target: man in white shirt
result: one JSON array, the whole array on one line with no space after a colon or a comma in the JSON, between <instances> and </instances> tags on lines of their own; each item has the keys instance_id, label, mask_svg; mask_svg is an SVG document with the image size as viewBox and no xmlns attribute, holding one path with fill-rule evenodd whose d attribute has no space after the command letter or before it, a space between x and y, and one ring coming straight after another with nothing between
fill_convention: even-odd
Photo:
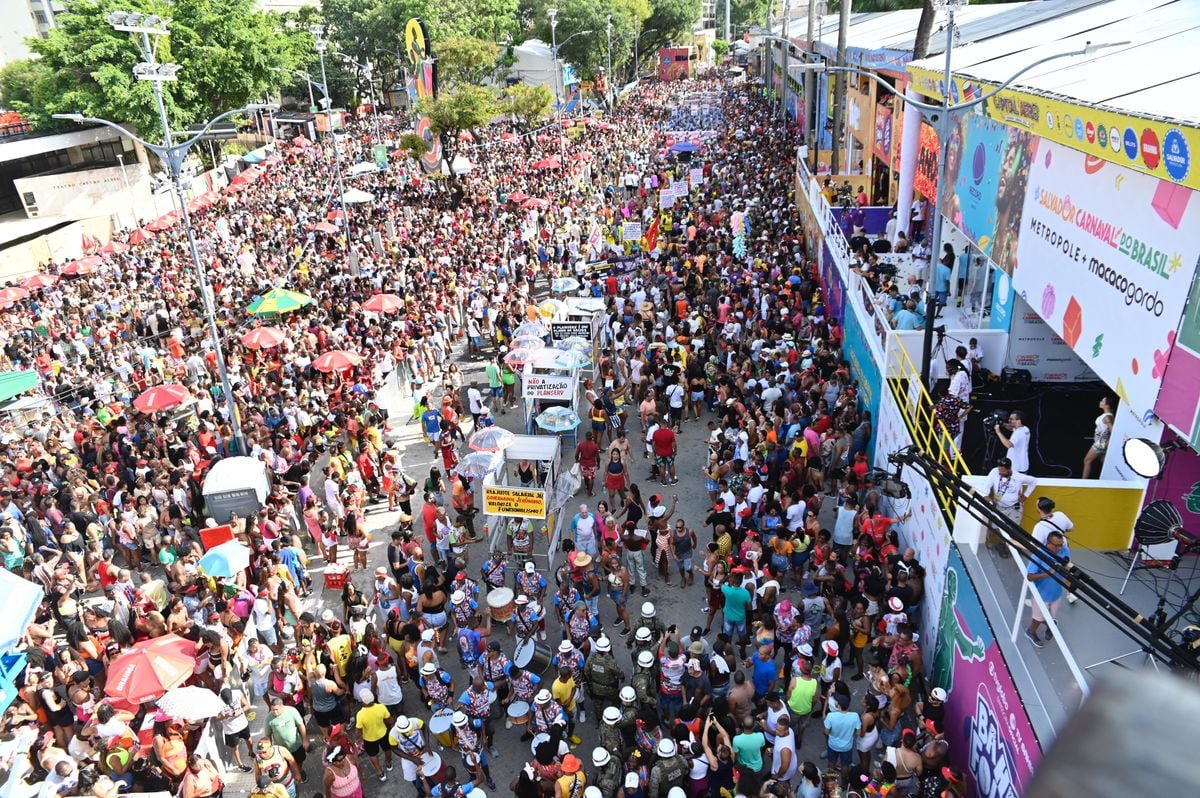
<instances>
[{"instance_id":1,"label":"man in white shirt","mask_svg":"<svg viewBox=\"0 0 1200 798\"><path fill-rule=\"evenodd\" d=\"M994 431L998 438L1005 447L1009 449L1008 458L1012 464L1012 469L1018 473L1023 474L1027 473L1029 469L1029 458L1030 432L1024 421L1024 415L1022 411L1016 410L1009 413L1008 422L1013 431L1007 436L1003 433L1001 425L995 425Z\"/></svg>"},{"instance_id":2,"label":"man in white shirt","mask_svg":"<svg viewBox=\"0 0 1200 798\"><path fill-rule=\"evenodd\" d=\"M477 382L473 382L467 392L469 410L472 416L474 424L474 428L478 430L479 417L483 409L483 398Z\"/></svg>"},{"instance_id":3,"label":"man in white shirt","mask_svg":"<svg viewBox=\"0 0 1200 798\"><path fill-rule=\"evenodd\" d=\"M1039 517L1030 534L1040 543L1045 545L1049 535L1056 532L1064 536L1064 540L1073 529L1073 523L1067 515L1061 511L1057 511L1055 502L1047 496L1041 496L1036 503ZM1078 600L1076 594L1068 592L1068 603L1073 604Z\"/></svg>"},{"instance_id":4,"label":"man in white shirt","mask_svg":"<svg viewBox=\"0 0 1200 798\"><path fill-rule=\"evenodd\" d=\"M1020 527L1024 503L1037 485L1036 479L1016 471L1008 458L1000 458L988 475L986 486L986 497L999 511L1015 524ZM993 530L989 530L988 543L1001 557L1009 556L1008 550L1002 537Z\"/></svg>"}]
</instances>

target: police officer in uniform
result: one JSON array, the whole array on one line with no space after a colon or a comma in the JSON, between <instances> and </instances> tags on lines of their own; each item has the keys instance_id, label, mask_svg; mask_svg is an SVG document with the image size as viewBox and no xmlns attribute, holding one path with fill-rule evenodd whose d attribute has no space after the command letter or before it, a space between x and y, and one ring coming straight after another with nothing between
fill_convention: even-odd
<instances>
[{"instance_id":1,"label":"police officer in uniform","mask_svg":"<svg viewBox=\"0 0 1200 798\"><path fill-rule=\"evenodd\" d=\"M588 692L592 699L594 711L598 721L605 708L615 705L619 688L626 678L612 653L611 642L607 636L601 635L594 643L591 656L587 658L583 673Z\"/></svg>"},{"instance_id":2,"label":"police officer in uniform","mask_svg":"<svg viewBox=\"0 0 1200 798\"><path fill-rule=\"evenodd\" d=\"M616 760L623 760L625 747L621 729L622 710L615 706L608 706L602 713L598 736L599 746L607 750Z\"/></svg>"},{"instance_id":3,"label":"police officer in uniform","mask_svg":"<svg viewBox=\"0 0 1200 798\"><path fill-rule=\"evenodd\" d=\"M656 749L658 760L651 769L647 794L647 798L667 798L669 791L674 787L683 788L684 782L690 771L690 765L684 757L678 754L676 743L673 739L668 738L660 741Z\"/></svg>"},{"instance_id":4,"label":"police officer in uniform","mask_svg":"<svg viewBox=\"0 0 1200 798\"><path fill-rule=\"evenodd\" d=\"M602 798L615 798L622 786L623 778L623 773L620 759L613 756L606 747L596 747L592 754L592 762L594 769L587 782L598 788Z\"/></svg>"},{"instance_id":5,"label":"police officer in uniform","mask_svg":"<svg viewBox=\"0 0 1200 798\"><path fill-rule=\"evenodd\" d=\"M635 746L636 723L639 710L637 692L633 686L626 686L621 689L619 696L621 702L619 710L620 715L617 727L621 736L621 749L622 753L631 749Z\"/></svg>"},{"instance_id":6,"label":"police officer in uniform","mask_svg":"<svg viewBox=\"0 0 1200 798\"><path fill-rule=\"evenodd\" d=\"M647 650L656 651L666 630L664 625L657 615L655 605L651 602L644 602L641 608L641 616L634 625L634 636L627 641L627 646L631 648L636 645L639 650ZM649 644L644 646L645 632L639 640L638 634L643 627L649 630Z\"/></svg>"},{"instance_id":7,"label":"police officer in uniform","mask_svg":"<svg viewBox=\"0 0 1200 798\"><path fill-rule=\"evenodd\" d=\"M657 710L657 702L658 688L655 670L656 661L653 653L649 651L642 651L637 656L635 670L631 682L639 706L638 710L645 708Z\"/></svg>"}]
</instances>

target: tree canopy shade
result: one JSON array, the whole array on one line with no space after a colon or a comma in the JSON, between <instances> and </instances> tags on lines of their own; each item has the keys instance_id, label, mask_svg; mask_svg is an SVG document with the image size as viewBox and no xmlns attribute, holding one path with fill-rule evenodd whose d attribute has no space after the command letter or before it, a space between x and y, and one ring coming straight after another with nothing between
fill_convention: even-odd
<instances>
[{"instance_id":1,"label":"tree canopy shade","mask_svg":"<svg viewBox=\"0 0 1200 798\"><path fill-rule=\"evenodd\" d=\"M440 91L438 97L422 99L418 105L419 112L428 118L433 133L439 137L445 162L452 165L459 145L459 137L462 132L476 130L487 124L500 110L495 98L490 91L478 86L460 85L448 90ZM451 178L455 177L452 171Z\"/></svg>"},{"instance_id":2,"label":"tree canopy shade","mask_svg":"<svg viewBox=\"0 0 1200 798\"><path fill-rule=\"evenodd\" d=\"M527 133L550 114L553 102L553 94L547 86L532 86L525 84L516 84L506 89L501 104L503 111L512 117L518 129Z\"/></svg>"},{"instance_id":3,"label":"tree canopy shade","mask_svg":"<svg viewBox=\"0 0 1200 798\"><path fill-rule=\"evenodd\" d=\"M435 49L438 59L439 84L448 87L459 85L479 85L496 71L500 50L499 46L494 42L469 36L455 36L436 41Z\"/></svg>"},{"instance_id":4,"label":"tree canopy shade","mask_svg":"<svg viewBox=\"0 0 1200 798\"><path fill-rule=\"evenodd\" d=\"M73 0L56 19L56 25L45 39L32 39L29 46L41 58L25 67L10 66L0 77L9 104L39 129L62 127L51 119L52 114L77 112L130 125L151 138L160 127L151 84L134 79L132 68L142 60L136 40L128 33L114 31L105 19L114 10L139 11L171 18L170 36L159 39L158 60L181 65L178 82L167 85L167 111L173 127L181 128L260 98L279 81L273 67L296 68L312 44L307 32L288 28L280 15L258 11L253 0L178 0L172 4L158 0ZM10 89L18 75L26 82L24 92Z\"/></svg>"},{"instance_id":5,"label":"tree canopy shade","mask_svg":"<svg viewBox=\"0 0 1200 798\"><path fill-rule=\"evenodd\" d=\"M559 58L574 65L582 77L587 78L606 66L607 30L608 16L612 16L612 65L615 72L631 57L634 38L641 25L651 14L651 6L646 0L532 0L528 13L536 36L548 44L552 42L551 30L546 8L553 7L558 9L557 40L561 47ZM591 33L570 38L573 34L586 30Z\"/></svg>"}]
</instances>

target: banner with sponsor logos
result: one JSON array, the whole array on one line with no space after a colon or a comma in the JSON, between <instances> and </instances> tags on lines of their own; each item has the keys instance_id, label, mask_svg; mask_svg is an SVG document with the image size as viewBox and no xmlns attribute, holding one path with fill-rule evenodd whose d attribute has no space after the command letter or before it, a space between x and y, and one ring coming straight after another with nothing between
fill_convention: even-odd
<instances>
[{"instance_id":1,"label":"banner with sponsor logos","mask_svg":"<svg viewBox=\"0 0 1200 798\"><path fill-rule=\"evenodd\" d=\"M1150 120L1006 88L985 103L986 113L993 119L1028 131L1032 134L1157 178L1200 190L1200 169L1192 169L1191 158L1200 155L1200 129L1172 124L1168 121ZM914 87L920 92L940 102L943 95L943 81L941 73L909 66ZM994 89L997 85L960 76L955 78L951 87L951 103L969 100Z\"/></svg>"},{"instance_id":2,"label":"banner with sponsor logos","mask_svg":"<svg viewBox=\"0 0 1200 798\"><path fill-rule=\"evenodd\" d=\"M1020 296L1012 303L1011 324L1005 367L1029 370L1034 381L1049 382L1095 381L1096 376L1057 333Z\"/></svg>"},{"instance_id":3,"label":"banner with sponsor logos","mask_svg":"<svg viewBox=\"0 0 1200 798\"><path fill-rule=\"evenodd\" d=\"M1190 441L1193 448L1200 448L1200 392L1197 388L1200 384L1200 272L1194 279L1184 315L1173 347L1170 353L1162 386L1153 413Z\"/></svg>"},{"instance_id":4,"label":"banner with sponsor logos","mask_svg":"<svg viewBox=\"0 0 1200 798\"><path fill-rule=\"evenodd\" d=\"M977 114L957 114L949 139L942 203L943 214L988 257L1011 273L1011 262L1015 255L1021 214L1035 141L1028 133Z\"/></svg>"},{"instance_id":5,"label":"banner with sponsor logos","mask_svg":"<svg viewBox=\"0 0 1200 798\"><path fill-rule=\"evenodd\" d=\"M1012 798L1023 794L1041 757L1041 748L981 603L956 546L951 546L942 597L933 667L933 683L948 692L945 710L946 737L956 742L951 748L951 761L962 770L978 798Z\"/></svg>"},{"instance_id":6,"label":"banner with sponsor logos","mask_svg":"<svg viewBox=\"0 0 1200 798\"><path fill-rule=\"evenodd\" d=\"M1014 266L1014 287L1096 374L1138 413L1153 409L1200 255L1200 198L1192 191L1043 139L1037 143L1029 177Z\"/></svg>"}]
</instances>

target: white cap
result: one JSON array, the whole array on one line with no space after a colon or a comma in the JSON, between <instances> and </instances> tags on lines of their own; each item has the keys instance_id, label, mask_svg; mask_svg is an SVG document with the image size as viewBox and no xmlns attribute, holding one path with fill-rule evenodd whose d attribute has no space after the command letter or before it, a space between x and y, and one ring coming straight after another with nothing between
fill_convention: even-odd
<instances>
[{"instance_id":1,"label":"white cap","mask_svg":"<svg viewBox=\"0 0 1200 798\"><path fill-rule=\"evenodd\" d=\"M375 696L369 689L363 688L357 694L358 701L362 704L367 705L373 704L375 701Z\"/></svg>"},{"instance_id":2,"label":"white cap","mask_svg":"<svg viewBox=\"0 0 1200 798\"><path fill-rule=\"evenodd\" d=\"M468 721L468 717L463 711L455 711L452 716L452 722L454 726L465 726Z\"/></svg>"},{"instance_id":3,"label":"white cap","mask_svg":"<svg viewBox=\"0 0 1200 798\"><path fill-rule=\"evenodd\" d=\"M636 772L631 772L626 775L624 785L626 790L637 790L640 785L640 775Z\"/></svg>"},{"instance_id":4,"label":"white cap","mask_svg":"<svg viewBox=\"0 0 1200 798\"><path fill-rule=\"evenodd\" d=\"M686 794L685 790L681 787L675 786L677 787L673 787L668 791L667 798L686 798Z\"/></svg>"},{"instance_id":5,"label":"white cap","mask_svg":"<svg viewBox=\"0 0 1200 798\"><path fill-rule=\"evenodd\" d=\"M837 656L839 652L839 646L837 642L833 640L827 640L822 645L823 651L829 656Z\"/></svg>"},{"instance_id":6,"label":"white cap","mask_svg":"<svg viewBox=\"0 0 1200 798\"><path fill-rule=\"evenodd\" d=\"M613 705L604 710L602 718L605 723L609 725L616 725L620 720L621 714L619 709ZM636 698L636 694L630 699ZM628 689L632 691L632 687Z\"/></svg>"},{"instance_id":7,"label":"white cap","mask_svg":"<svg viewBox=\"0 0 1200 798\"><path fill-rule=\"evenodd\" d=\"M572 652L574 648L573 644L568 640L564 640L559 644L558 648L558 652L564 654L568 654Z\"/></svg>"},{"instance_id":8,"label":"white cap","mask_svg":"<svg viewBox=\"0 0 1200 798\"><path fill-rule=\"evenodd\" d=\"M412 720L408 716L402 715L397 718L395 725L394 726L394 730L402 734L407 734L413 729L414 725Z\"/></svg>"},{"instance_id":9,"label":"white cap","mask_svg":"<svg viewBox=\"0 0 1200 798\"><path fill-rule=\"evenodd\" d=\"M583 798L603 798L603 794L599 787L593 785L591 786L585 787L583 794ZM600 751L604 749L596 749Z\"/></svg>"},{"instance_id":10,"label":"white cap","mask_svg":"<svg viewBox=\"0 0 1200 798\"><path fill-rule=\"evenodd\" d=\"M461 590L455 590L451 595L451 604L459 604L464 602L467 598L465 592Z\"/></svg>"},{"instance_id":11,"label":"white cap","mask_svg":"<svg viewBox=\"0 0 1200 798\"><path fill-rule=\"evenodd\" d=\"M661 758L670 758L675 756L677 750L674 740L669 738L665 738L658 743L656 750L657 755Z\"/></svg>"},{"instance_id":12,"label":"white cap","mask_svg":"<svg viewBox=\"0 0 1200 798\"><path fill-rule=\"evenodd\" d=\"M421 667L420 671L423 676L433 676L437 671L437 666L431 662L426 662Z\"/></svg>"},{"instance_id":13,"label":"white cap","mask_svg":"<svg viewBox=\"0 0 1200 798\"><path fill-rule=\"evenodd\" d=\"M635 640L641 642L649 641L651 638L650 628L646 627L639 627L635 635Z\"/></svg>"},{"instance_id":14,"label":"white cap","mask_svg":"<svg viewBox=\"0 0 1200 798\"><path fill-rule=\"evenodd\" d=\"M654 654L649 651L643 651L639 653L637 661L638 666L645 668L652 667L654 663Z\"/></svg>"},{"instance_id":15,"label":"white cap","mask_svg":"<svg viewBox=\"0 0 1200 798\"><path fill-rule=\"evenodd\" d=\"M656 612L653 602L644 602L641 608L642 617L650 618L655 616Z\"/></svg>"},{"instance_id":16,"label":"white cap","mask_svg":"<svg viewBox=\"0 0 1200 798\"><path fill-rule=\"evenodd\" d=\"M904 609L904 603L898 596L894 596L888 599L888 607L894 612L902 612Z\"/></svg>"},{"instance_id":17,"label":"white cap","mask_svg":"<svg viewBox=\"0 0 1200 798\"><path fill-rule=\"evenodd\" d=\"M687 661L686 666L689 669L700 669L701 665L699 659L693 657Z\"/></svg>"},{"instance_id":18,"label":"white cap","mask_svg":"<svg viewBox=\"0 0 1200 798\"><path fill-rule=\"evenodd\" d=\"M659 518L666 514L666 509L664 505L659 505L649 509L649 513L650 517L655 518Z\"/></svg>"},{"instance_id":19,"label":"white cap","mask_svg":"<svg viewBox=\"0 0 1200 798\"><path fill-rule=\"evenodd\" d=\"M611 652L611 642L606 636L602 635L594 642L594 647L597 652Z\"/></svg>"},{"instance_id":20,"label":"white cap","mask_svg":"<svg viewBox=\"0 0 1200 798\"><path fill-rule=\"evenodd\" d=\"M551 693L547 690L543 689L536 694L535 699L535 703L540 704L547 704L551 699Z\"/></svg>"},{"instance_id":21,"label":"white cap","mask_svg":"<svg viewBox=\"0 0 1200 798\"><path fill-rule=\"evenodd\" d=\"M936 687L931 690L930 695L931 698L944 702L947 698L947 693L945 689L940 687Z\"/></svg>"},{"instance_id":22,"label":"white cap","mask_svg":"<svg viewBox=\"0 0 1200 798\"><path fill-rule=\"evenodd\" d=\"M422 631L421 640L425 642L432 642L435 638L436 634L435 629L429 628Z\"/></svg>"},{"instance_id":23,"label":"white cap","mask_svg":"<svg viewBox=\"0 0 1200 798\"><path fill-rule=\"evenodd\" d=\"M630 686L624 686L619 693L619 697L622 702L632 702L636 700L636 691ZM611 709L616 709L615 707Z\"/></svg>"},{"instance_id":24,"label":"white cap","mask_svg":"<svg viewBox=\"0 0 1200 798\"><path fill-rule=\"evenodd\" d=\"M593 766L601 767L607 764L611 760L611 756L608 750L602 747L597 747L593 750L592 757Z\"/></svg>"},{"instance_id":25,"label":"white cap","mask_svg":"<svg viewBox=\"0 0 1200 798\"><path fill-rule=\"evenodd\" d=\"M515 604L527 604L529 601L529 597L524 594L519 594L515 599Z\"/></svg>"},{"instance_id":26,"label":"white cap","mask_svg":"<svg viewBox=\"0 0 1200 798\"><path fill-rule=\"evenodd\" d=\"M797 653L801 656L809 658L813 657L814 652L811 643L804 643L797 647Z\"/></svg>"},{"instance_id":27,"label":"white cap","mask_svg":"<svg viewBox=\"0 0 1200 798\"><path fill-rule=\"evenodd\" d=\"M533 561L528 561L525 563L524 570L528 573L534 573L536 569Z\"/></svg>"}]
</instances>

